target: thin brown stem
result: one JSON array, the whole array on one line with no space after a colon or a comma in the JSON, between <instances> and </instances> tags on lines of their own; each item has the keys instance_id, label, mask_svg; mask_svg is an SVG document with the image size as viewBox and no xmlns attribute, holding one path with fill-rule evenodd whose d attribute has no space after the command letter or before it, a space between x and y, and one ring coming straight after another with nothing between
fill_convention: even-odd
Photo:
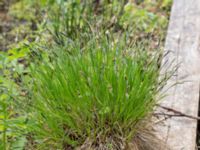
<instances>
[{"instance_id":1,"label":"thin brown stem","mask_svg":"<svg viewBox=\"0 0 200 150\"><path fill-rule=\"evenodd\" d=\"M172 117L184 117L197 120L200 120L200 117L198 117L186 114L177 110L164 106L160 105L156 105L159 107L163 109L169 111L167 112L172 112L175 114L161 113L156 113L156 115L162 115Z\"/></svg>"}]
</instances>

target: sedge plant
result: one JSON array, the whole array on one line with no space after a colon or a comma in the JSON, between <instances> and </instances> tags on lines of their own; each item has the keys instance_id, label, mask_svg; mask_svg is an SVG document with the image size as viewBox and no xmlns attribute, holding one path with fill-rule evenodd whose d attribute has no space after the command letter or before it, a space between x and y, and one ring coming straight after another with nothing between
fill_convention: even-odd
<instances>
[{"instance_id":1,"label":"sedge plant","mask_svg":"<svg viewBox=\"0 0 200 150\"><path fill-rule=\"evenodd\" d=\"M92 35L88 41L83 44L78 40L71 41L66 38L65 46L53 45L49 58L39 63L32 63L31 70L32 82L28 85L30 97L32 103L29 107L30 121L32 125L28 128L34 142L36 149L73 149L77 148L84 149L127 149L130 142L138 136L138 132L142 132L143 128L146 128L147 122L151 120L151 115L157 102L160 97L159 92L166 80L166 77L159 77L160 68L158 64L160 57L159 52L153 55L146 50L141 44L128 43L128 38L127 34L121 34L119 38L113 38L111 34L100 33L97 35Z\"/></svg>"}]
</instances>

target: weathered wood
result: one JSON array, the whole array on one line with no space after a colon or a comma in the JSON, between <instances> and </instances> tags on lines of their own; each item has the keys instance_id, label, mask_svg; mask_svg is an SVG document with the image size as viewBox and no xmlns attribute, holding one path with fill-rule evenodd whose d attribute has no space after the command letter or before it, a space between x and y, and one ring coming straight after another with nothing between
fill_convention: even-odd
<instances>
[{"instance_id":1,"label":"weathered wood","mask_svg":"<svg viewBox=\"0 0 200 150\"><path fill-rule=\"evenodd\" d=\"M193 116L198 116L199 91L200 71L200 6L200 0L174 0L172 9L171 14L170 22L167 35L165 47L165 51L171 51L169 55L163 59L164 61L169 60L175 60L174 65L180 64L176 73L177 75L168 81L168 86L176 82L185 81L181 84L178 84L172 88L167 92L167 96L162 103L163 105ZM197 120L187 118L183 117L173 117L173 118L166 120L163 125L161 125L157 128L160 135L165 142L169 149L174 150L195 150L196 140ZM170 68L165 67L164 69L170 70Z\"/></svg>"}]
</instances>

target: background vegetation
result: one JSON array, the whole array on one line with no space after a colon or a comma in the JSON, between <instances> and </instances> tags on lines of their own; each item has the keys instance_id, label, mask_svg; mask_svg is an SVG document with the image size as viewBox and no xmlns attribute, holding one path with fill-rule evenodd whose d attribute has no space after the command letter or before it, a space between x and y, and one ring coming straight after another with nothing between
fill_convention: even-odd
<instances>
[{"instance_id":1,"label":"background vegetation","mask_svg":"<svg viewBox=\"0 0 200 150\"><path fill-rule=\"evenodd\" d=\"M15 0L0 2L2 23L0 29L2 33L0 36L0 46L1 50L0 55L0 129L0 149L43 149L50 147L54 149L63 149L71 147L88 145L92 147L103 144L106 148L115 149L128 145L123 141L130 141L139 129L137 127L141 124L141 119L145 120L154 107L156 100L157 93L163 85L162 80L158 81L160 54L162 47L169 18L169 14L172 1L166 0L154 1L150 0L122 1L115 0L111 1L102 0L90 1L71 0L67 1L57 0ZM114 137L108 136L114 133ZM70 83L70 87L65 82ZM83 104L81 99L85 99Z\"/></svg>"}]
</instances>

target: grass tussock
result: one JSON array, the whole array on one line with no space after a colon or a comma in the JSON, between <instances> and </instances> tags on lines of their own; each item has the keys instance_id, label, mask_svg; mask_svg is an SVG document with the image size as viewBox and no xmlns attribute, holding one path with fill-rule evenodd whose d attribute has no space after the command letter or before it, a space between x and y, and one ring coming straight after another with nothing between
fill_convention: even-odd
<instances>
[{"instance_id":1,"label":"grass tussock","mask_svg":"<svg viewBox=\"0 0 200 150\"><path fill-rule=\"evenodd\" d=\"M92 37L84 46L78 41L70 42L66 42L65 46L54 46L52 49L52 54L49 60L39 64L32 64L32 74L33 82L29 88L31 87L31 97L33 103L30 108L33 121L30 132L34 133L33 138L37 138L37 149L44 149L47 147L53 147L53 149L95 149L99 150L114 149L127 149L130 145L130 141L138 149L145 149L150 146L144 147L142 143L146 143L148 133L146 129L147 122L143 120L151 121L151 114L159 97L158 93L165 82L166 78L158 79L160 69L158 63L160 56L158 53L153 55L149 52L143 49L141 45L127 43L129 37L125 34L115 41L109 34L100 34L102 35Z\"/></svg>"}]
</instances>

